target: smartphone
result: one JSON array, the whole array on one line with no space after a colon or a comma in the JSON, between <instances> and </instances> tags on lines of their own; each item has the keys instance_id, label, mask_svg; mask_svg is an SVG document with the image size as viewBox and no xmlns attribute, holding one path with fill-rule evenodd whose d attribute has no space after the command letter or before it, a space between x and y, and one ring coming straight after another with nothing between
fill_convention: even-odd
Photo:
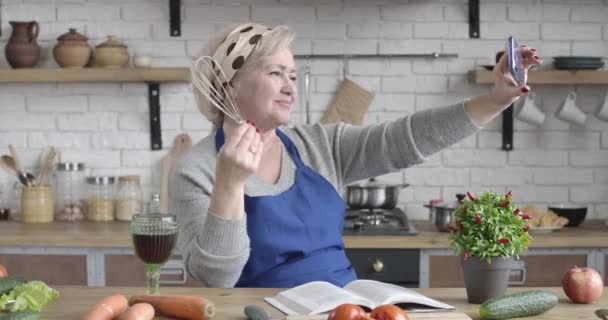
<instances>
[{"instance_id":1,"label":"smartphone","mask_svg":"<svg viewBox=\"0 0 608 320\"><path fill-rule=\"evenodd\" d=\"M507 46L508 62L509 70L512 76L518 85L519 86L523 86L525 83L525 70L523 64L523 57L518 43L513 36L509 36Z\"/></svg>"}]
</instances>

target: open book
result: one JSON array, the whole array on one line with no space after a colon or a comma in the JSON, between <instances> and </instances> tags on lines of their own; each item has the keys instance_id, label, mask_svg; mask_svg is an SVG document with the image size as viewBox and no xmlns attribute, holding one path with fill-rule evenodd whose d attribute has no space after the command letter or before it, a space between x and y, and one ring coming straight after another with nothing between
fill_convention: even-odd
<instances>
[{"instance_id":1,"label":"open book","mask_svg":"<svg viewBox=\"0 0 608 320\"><path fill-rule=\"evenodd\" d=\"M453 306L435 300L409 289L386 283L370 280L354 280L342 288L327 282L317 281L308 283L280 292L276 296L264 298L267 302L288 315L313 315L330 311L339 305L345 303L354 303L372 309L377 306L385 304L397 304L401 307L411 312L428 312L454 309Z\"/></svg>"}]
</instances>

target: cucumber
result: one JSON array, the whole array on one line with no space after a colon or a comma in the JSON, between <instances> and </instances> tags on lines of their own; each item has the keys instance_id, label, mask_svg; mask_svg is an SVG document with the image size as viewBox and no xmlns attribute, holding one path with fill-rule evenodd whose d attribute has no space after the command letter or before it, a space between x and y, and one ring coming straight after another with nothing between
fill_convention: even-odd
<instances>
[{"instance_id":1,"label":"cucumber","mask_svg":"<svg viewBox=\"0 0 608 320\"><path fill-rule=\"evenodd\" d=\"M530 316L540 314L549 310L557 305L558 301L558 297L554 294L544 291L536 290L532 290L490 299L483 303L480 307L480 314L483 319L504 319Z\"/></svg>"},{"instance_id":2,"label":"cucumber","mask_svg":"<svg viewBox=\"0 0 608 320\"><path fill-rule=\"evenodd\" d=\"M0 313L0 320L39 320L40 318L40 313L35 311L29 310L20 310L22 311L4 313Z\"/></svg>"},{"instance_id":3,"label":"cucumber","mask_svg":"<svg viewBox=\"0 0 608 320\"><path fill-rule=\"evenodd\" d=\"M19 276L8 276L10 277L0 278L0 296L3 294L8 293L13 290L16 286L23 284L27 282L23 277Z\"/></svg>"}]
</instances>

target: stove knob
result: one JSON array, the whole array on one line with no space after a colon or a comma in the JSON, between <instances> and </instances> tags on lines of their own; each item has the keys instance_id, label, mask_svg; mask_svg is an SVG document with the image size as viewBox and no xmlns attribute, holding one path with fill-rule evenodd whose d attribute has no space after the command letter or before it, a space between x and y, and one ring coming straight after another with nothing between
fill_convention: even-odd
<instances>
[{"instance_id":1,"label":"stove knob","mask_svg":"<svg viewBox=\"0 0 608 320\"><path fill-rule=\"evenodd\" d=\"M376 259L372 266L375 272L379 273L383 271L384 266L383 262L379 259Z\"/></svg>"},{"instance_id":2,"label":"stove knob","mask_svg":"<svg viewBox=\"0 0 608 320\"><path fill-rule=\"evenodd\" d=\"M355 221L353 227L354 231L361 232L363 231L364 227L364 226L363 222L359 221L356 222Z\"/></svg>"}]
</instances>

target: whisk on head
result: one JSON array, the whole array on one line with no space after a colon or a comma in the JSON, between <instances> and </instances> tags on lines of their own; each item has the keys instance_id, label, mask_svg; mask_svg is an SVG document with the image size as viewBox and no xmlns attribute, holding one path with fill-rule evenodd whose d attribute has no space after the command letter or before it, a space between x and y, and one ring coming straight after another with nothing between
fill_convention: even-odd
<instances>
[{"instance_id":1,"label":"whisk on head","mask_svg":"<svg viewBox=\"0 0 608 320\"><path fill-rule=\"evenodd\" d=\"M200 92L212 104L226 115L239 124L245 122L239 111L235 101L228 88L231 84L219 63L212 56L201 56L192 63L191 70L191 79L193 84Z\"/></svg>"}]
</instances>

